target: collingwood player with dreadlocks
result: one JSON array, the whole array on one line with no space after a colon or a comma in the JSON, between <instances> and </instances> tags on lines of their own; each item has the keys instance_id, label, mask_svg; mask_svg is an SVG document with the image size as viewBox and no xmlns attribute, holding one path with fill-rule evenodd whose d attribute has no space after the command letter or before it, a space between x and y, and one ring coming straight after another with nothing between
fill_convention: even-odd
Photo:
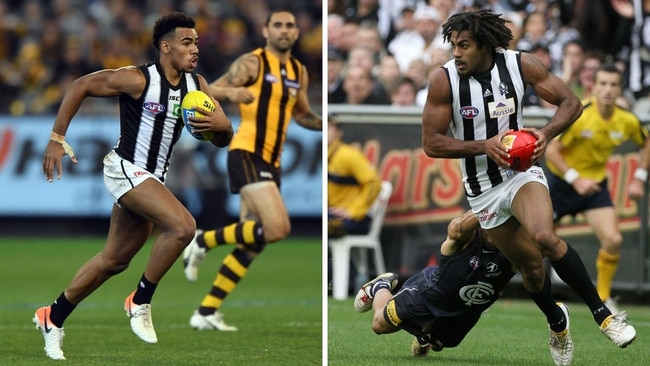
<instances>
[{"instance_id":1,"label":"collingwood player with dreadlocks","mask_svg":"<svg viewBox=\"0 0 650 366\"><path fill-rule=\"evenodd\" d=\"M602 332L619 347L625 347L636 338L636 332L623 316L613 316L602 302L578 254L553 232L552 207L544 171L536 164L524 173L510 170L506 159L508 152L501 142L501 138L510 130L527 130L538 138L533 158L535 162L543 156L547 142L565 130L580 116L582 109L580 101L560 79L549 73L545 66L529 54L506 49L513 36L504 19L489 9L455 14L441 27L444 40L451 43L454 58L435 71L430 81L429 91L423 111L422 144L428 157L459 159L468 201L482 228L486 231L497 247L513 264L522 275L525 288L548 320L550 331L550 352L556 365L570 365L573 354L573 345L569 332L569 314L567 306L553 300L549 277L543 266L542 257L548 257L557 273L587 304ZM541 129L524 128L522 98L527 85L532 86L540 97L558 107L552 119Z\"/></svg>"}]
</instances>

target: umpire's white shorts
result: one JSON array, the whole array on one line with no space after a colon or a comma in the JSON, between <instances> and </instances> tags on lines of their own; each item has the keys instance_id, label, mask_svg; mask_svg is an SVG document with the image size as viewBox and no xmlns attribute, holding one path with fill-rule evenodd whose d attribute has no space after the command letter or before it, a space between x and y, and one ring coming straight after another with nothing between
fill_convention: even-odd
<instances>
[{"instance_id":1,"label":"umpire's white shorts","mask_svg":"<svg viewBox=\"0 0 650 366\"><path fill-rule=\"evenodd\" d=\"M157 177L143 168L139 167L128 161L123 159L112 149L104 158L104 182L107 189L113 198L115 202L119 207L119 200L123 195L149 178L153 179L161 184L163 184Z\"/></svg>"},{"instance_id":2,"label":"umpire's white shorts","mask_svg":"<svg viewBox=\"0 0 650 366\"><path fill-rule=\"evenodd\" d=\"M540 183L548 189L547 181L543 169L538 166L534 165L526 171L517 173L507 180L495 187L475 197L467 197L472 210L476 215L482 229L491 229L499 226L506 222L513 214L511 208L514 198L523 185L530 182L535 182Z\"/></svg>"}]
</instances>

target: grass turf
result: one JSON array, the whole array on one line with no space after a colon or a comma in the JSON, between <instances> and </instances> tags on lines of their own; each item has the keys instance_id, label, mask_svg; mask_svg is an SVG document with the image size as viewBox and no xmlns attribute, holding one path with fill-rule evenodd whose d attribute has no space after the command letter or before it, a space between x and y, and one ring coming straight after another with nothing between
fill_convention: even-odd
<instances>
[{"instance_id":1,"label":"grass turf","mask_svg":"<svg viewBox=\"0 0 650 366\"><path fill-rule=\"evenodd\" d=\"M386 335L375 335L371 329L372 311L361 315L353 310L352 299L337 301L330 298L328 302L328 364L364 366L434 364L438 366L503 365L530 366L553 365L548 347L548 330L543 316L531 300L501 299L484 314L479 322L458 347L446 349L438 353L431 352L424 358L411 358L410 353L411 335L403 331ZM570 310L570 324L574 347L573 366L616 365L647 365L650 358L650 348L647 343L650 338L650 308L646 306L622 306L628 313L629 317L637 332L637 340L625 349L618 348L601 334L586 306L581 303L568 303Z\"/></svg>"},{"instance_id":2,"label":"grass turf","mask_svg":"<svg viewBox=\"0 0 650 366\"><path fill-rule=\"evenodd\" d=\"M185 280L180 258L161 283L152 302L152 314L159 341L154 345L145 344L132 333L123 309L124 298L134 289L143 271L151 246L150 242L140 251L127 270L111 279L81 303L65 324L64 351L67 365L280 365L319 365L323 363L322 340L321 239L292 238L269 246L253 264L247 275L226 300L221 310L225 313L226 322L239 328L238 332L196 331L188 325L189 318L209 289L224 256L231 251L232 247L218 248L209 253L200 269L198 282L192 284ZM0 276L3 280L3 290L0 296L0 365L50 365L54 362L45 356L42 337L31 322L35 309L50 304L66 286L81 264L101 250L104 238L5 238L0 238Z\"/></svg>"}]
</instances>

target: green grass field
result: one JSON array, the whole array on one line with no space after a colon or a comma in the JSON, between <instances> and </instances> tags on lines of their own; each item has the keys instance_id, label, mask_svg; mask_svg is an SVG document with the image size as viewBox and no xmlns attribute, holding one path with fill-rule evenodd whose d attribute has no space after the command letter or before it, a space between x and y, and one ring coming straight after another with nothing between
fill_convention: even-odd
<instances>
[{"instance_id":1,"label":"green grass field","mask_svg":"<svg viewBox=\"0 0 650 366\"><path fill-rule=\"evenodd\" d=\"M521 300L501 299L483 315L479 322L458 347L446 349L439 353L431 352L425 357L415 359L410 356L411 335L403 331L381 336L374 334L371 329L372 312L360 314L353 311L352 300L338 301L329 298L328 303L328 365L380 366L385 365L434 365L438 366L501 365L532 366L553 365L548 348L548 330L543 316L531 300ZM637 331L637 340L625 349L618 348L600 333L587 308L581 303L568 303L570 310L570 322L574 348L573 366L611 366L616 365L635 366L648 365L650 361L650 348L647 343L650 338L650 306L623 306Z\"/></svg>"},{"instance_id":2,"label":"green grass field","mask_svg":"<svg viewBox=\"0 0 650 366\"><path fill-rule=\"evenodd\" d=\"M139 253L126 271L114 277L81 303L65 324L64 351L67 365L314 365L323 365L322 280L321 239L292 238L270 245L251 267L248 274L226 301L222 309L228 323L240 328L237 332L194 331L188 324L189 318L209 289L223 258L233 247L219 248L209 253L199 273L199 280L193 284L185 281L180 259L159 285L152 304L152 314L159 341L154 345L145 344L132 333L123 309L124 298L134 289L142 273L150 248L150 243ZM4 238L0 239L0 277L3 283L0 298L0 365L44 365L56 362L45 357L42 337L31 322L35 309L51 303L67 285L79 266L103 247L103 238L50 239L46 238Z\"/></svg>"}]
</instances>

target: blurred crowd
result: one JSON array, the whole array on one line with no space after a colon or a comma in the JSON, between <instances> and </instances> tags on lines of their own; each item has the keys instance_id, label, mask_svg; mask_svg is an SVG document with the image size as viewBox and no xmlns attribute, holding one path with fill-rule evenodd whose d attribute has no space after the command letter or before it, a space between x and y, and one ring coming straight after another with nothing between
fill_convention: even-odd
<instances>
[{"instance_id":1,"label":"blurred crowd","mask_svg":"<svg viewBox=\"0 0 650 366\"><path fill-rule=\"evenodd\" d=\"M423 106L427 95L428 75L453 57L448 43L442 41L441 26L449 16L462 11L490 8L508 20L514 39L508 48L529 52L537 57L555 74L567 83L581 100L589 98L595 70L604 62L613 62L625 75L625 97L618 103L639 113L649 113L650 68L650 0L634 0L644 8L633 9L633 0L531 0L328 0L327 36L328 50L328 101L332 104L381 104L397 106ZM551 109L529 89L525 98L525 105Z\"/></svg>"},{"instance_id":2,"label":"blurred crowd","mask_svg":"<svg viewBox=\"0 0 650 366\"><path fill-rule=\"evenodd\" d=\"M319 107L321 103L322 66L322 0L293 1L289 0L232 0L228 1L194 0L0 0L0 105L0 115L40 115L55 114L65 90L73 80L87 73L102 69L141 64L153 60L155 53L151 41L151 33L155 20L162 15L174 10L186 12L196 20L199 37L200 60L197 71L210 82L222 74L234 59L242 54L266 43L261 33L269 10L277 8L289 9L295 13L301 35L293 53L308 67L310 82L310 97ZM84 102L79 115L118 115L118 107L114 100L91 98Z\"/></svg>"}]
</instances>

